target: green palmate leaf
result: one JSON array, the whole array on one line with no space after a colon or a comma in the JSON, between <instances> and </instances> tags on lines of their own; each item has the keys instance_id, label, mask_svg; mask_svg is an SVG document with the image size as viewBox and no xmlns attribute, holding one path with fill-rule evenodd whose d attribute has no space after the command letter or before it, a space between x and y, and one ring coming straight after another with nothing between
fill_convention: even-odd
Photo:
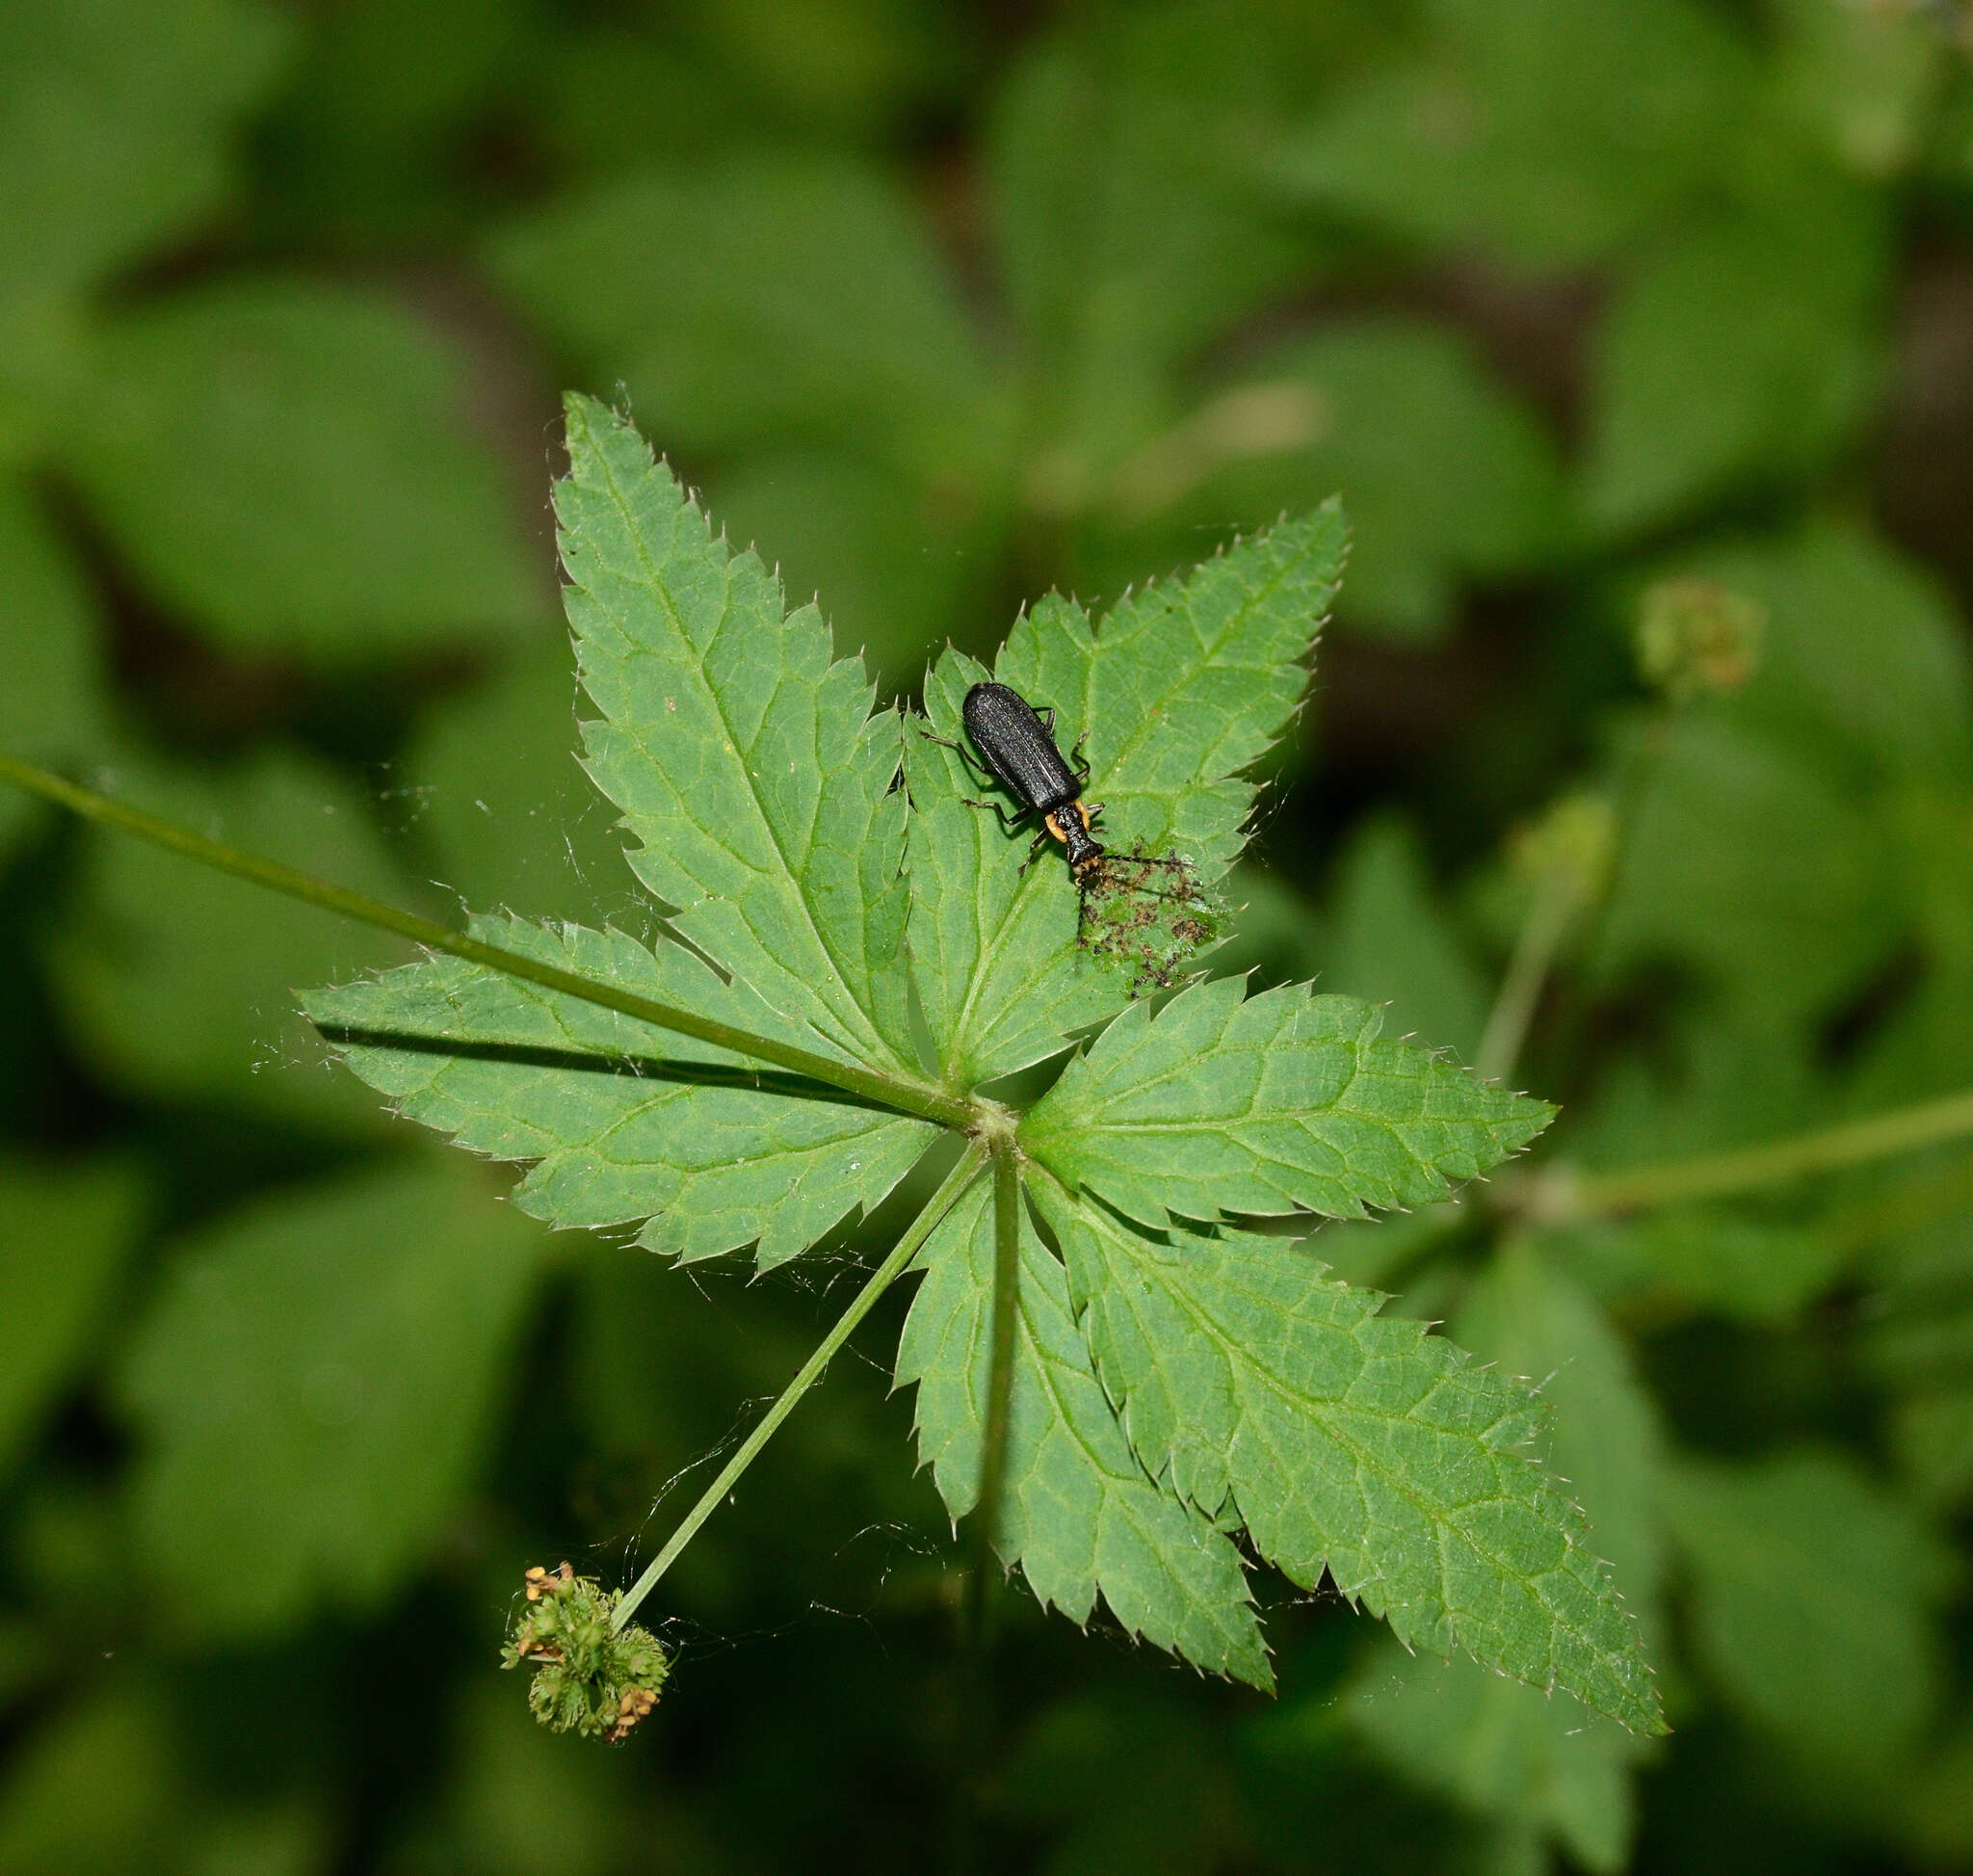
<instances>
[{"instance_id":1,"label":"green palmate leaf","mask_svg":"<svg viewBox=\"0 0 1973 1876\"><path fill-rule=\"evenodd\" d=\"M1238 855L1255 790L1242 776L1279 733L1306 686L1305 658L1334 593L1346 541L1341 513L1335 503L1218 556L1186 577L1125 598L1096 628L1075 603L1052 596L1024 617L1012 633L992 674L1039 705L1057 709L1057 735L1065 750L1082 739L1091 773L1085 798L1105 804L1102 832L1113 847L1184 854L1210 886ZM1125 980L1077 953L1077 896L1058 862L1020 869L1021 837L962 800L980 789L958 751L911 734L905 751L912 802L910 940L913 975L948 1085L959 1089L1024 1067L1058 1051L1067 1031L1101 1019L1122 1000ZM948 651L927 679L925 700L934 732L960 741L960 706L967 687L988 674L971 660Z\"/></svg>"},{"instance_id":2,"label":"green palmate leaf","mask_svg":"<svg viewBox=\"0 0 1973 1876\"><path fill-rule=\"evenodd\" d=\"M1210 1670L1270 1687L1273 1678L1235 1546L1206 1516L1153 1484L1139 1466L1098 1381L1070 1306L1065 1275L1023 1218L1016 1336L1004 1481L995 1546L1009 1566L1018 1563L1036 1597L1084 1625L1098 1594L1124 1627ZM920 1255L925 1274L908 1318L898 1355L897 1381L917 1384L916 1419L920 1448L955 1519L973 1509L980 1488L990 1355L995 1234L989 1188L985 1180L948 1215Z\"/></svg>"},{"instance_id":3,"label":"green palmate leaf","mask_svg":"<svg viewBox=\"0 0 1973 1876\"><path fill-rule=\"evenodd\" d=\"M1268 1685L1271 1675L1231 1531L1244 1519L1260 1548L1309 1586L1328 1571L1405 1635L1560 1687L1639 1728L1654 1723L1647 1678L1575 1510L1518 1450L1535 1426L1528 1397L1269 1243L1194 1236L1159 1304L1149 1269L1172 1249L1105 1207L1097 1194L1153 1228L1178 1212L1321 1210L1341 1216L1435 1199L1528 1142L1549 1114L1414 1047L1380 1040L1373 1007L1295 988L1248 1000L1238 981L1184 991L1154 1024L1143 1008L1114 1025L1030 1115L1023 1130L1067 1265L1023 1225L1009 1431L995 1544L1043 1601L1086 1623L1100 1597L1123 1626L1207 1668ZM810 610L783 618L777 585L751 556L732 556L628 425L581 399L569 403L571 474L557 491L583 684L603 717L585 727L589 768L643 844L632 866L677 916L655 949L619 932L482 918L476 936L581 977L797 1047L819 1045L901 1091L915 1063L906 980L905 826L898 719L870 716L870 688ZM487 1155L533 1162L518 1202L556 1225L645 1225L641 1241L687 1259L751 1244L773 1265L890 1192L934 1136L929 1124L449 957L309 997L308 1012L402 1112ZM1053 599L1020 624L998 674L1061 715L1059 737L1087 747L1112 841L1183 853L1211 880L1236 858L1253 788L1242 779L1301 699L1310 640L1333 591L1343 531L1334 507L1224 554L1185 581L1126 602L1098 633L1070 603ZM932 679L929 732L904 739L914 818L908 960L948 1086L960 1090L1060 1051L1070 1030L1114 1014L1126 986L1076 951L1076 888L1057 865L1020 869L1016 837L960 797L979 784L935 731L957 730L960 697L981 669L952 653ZM956 1517L983 1491L995 1252L984 1184L928 1241L896 1372L916 1387L921 1446Z\"/></svg>"},{"instance_id":4,"label":"green palmate leaf","mask_svg":"<svg viewBox=\"0 0 1973 1876\"><path fill-rule=\"evenodd\" d=\"M162 601L231 647L322 662L347 662L441 642L511 633L541 615L546 596L529 571L493 456L471 437L464 421L464 357L435 331L381 297L287 281L250 280L211 287L118 319L99 336L90 392L59 436L63 459L96 518Z\"/></svg>"},{"instance_id":5,"label":"green palmate leaf","mask_svg":"<svg viewBox=\"0 0 1973 1876\"><path fill-rule=\"evenodd\" d=\"M1238 1516L1261 1554L1311 1589L1327 1572L1341 1591L1386 1619L1401 1641L1444 1652L1460 1646L1482 1663L1544 1687L1560 1687L1639 1731L1660 1731L1657 1704L1636 1632L1614 1592L1581 1514L1525 1450L1542 1415L1526 1389L1480 1367L1419 1322L1378 1316L1381 1297L1334 1282L1306 1252L1276 1239L1179 1229L1152 1236L1093 1202L1041 1179L1034 1195L1063 1248L1071 1291L1108 1391L1120 1403L1130 1443L1147 1470L1208 1517Z\"/></svg>"},{"instance_id":6,"label":"green palmate leaf","mask_svg":"<svg viewBox=\"0 0 1973 1876\"><path fill-rule=\"evenodd\" d=\"M1450 1181L1470 1178L1527 1144L1553 1117L1546 1104L1484 1085L1459 1067L1407 1044L1380 1040L1382 1011L1348 996L1312 996L1303 986L1284 987L1248 999L1239 980L1221 980L1183 991L1154 1019L1147 1004L1127 1011L1034 1107L1022 1130L1025 1147L1071 1189L1089 1185L1132 1218L1159 1229L1172 1213L1208 1221L1225 1213L1279 1214L1304 1209L1342 1219L1363 1217L1368 1206L1405 1207L1447 1197Z\"/></svg>"},{"instance_id":7,"label":"green palmate leaf","mask_svg":"<svg viewBox=\"0 0 1973 1876\"><path fill-rule=\"evenodd\" d=\"M307 997L308 1015L344 1044L349 1065L411 1119L453 1135L461 1146L498 1158L535 1162L514 1195L523 1209L558 1227L608 1227L647 1220L639 1242L686 1260L755 1244L763 1267L792 1257L856 1207L871 1208L907 1172L935 1132L931 1126L783 1075L764 1074L728 1052L458 960L438 959ZM482 917L472 923L475 936L584 976L784 1041L802 1031L739 982L727 984L684 947L661 940L653 950L622 934Z\"/></svg>"},{"instance_id":8,"label":"green palmate leaf","mask_svg":"<svg viewBox=\"0 0 1973 1876\"><path fill-rule=\"evenodd\" d=\"M135 1489L139 1546L186 1627L214 1637L260 1634L295 1620L316 1602L367 1608L412 1568L469 1486L540 1257L542 1237L469 1174L443 1166L380 1170L271 1197L180 1247L171 1281L138 1333L119 1384L145 1448Z\"/></svg>"},{"instance_id":9,"label":"green palmate leaf","mask_svg":"<svg viewBox=\"0 0 1973 1876\"><path fill-rule=\"evenodd\" d=\"M734 555L632 427L591 400L571 396L566 409L571 473L557 489L557 506L581 678L603 719L584 726L588 770L642 845L629 859L644 884L678 912L677 928L769 1004L803 1024L823 1046L851 1060L916 1073L904 959L906 797L892 786L900 759L900 719L871 715L872 690L858 660L831 661L829 630L812 605L784 618L779 584L752 553Z\"/></svg>"},{"instance_id":10,"label":"green palmate leaf","mask_svg":"<svg viewBox=\"0 0 1973 1876\"><path fill-rule=\"evenodd\" d=\"M1931 1613L1957 1573L1950 1554L1921 1519L1838 1454L1803 1450L1748 1466L1686 1459L1669 1474L1666 1500L1673 1536L1685 1559L1697 1653L1723 1694L1744 1715L1787 1743L1814 1768L1852 1777L1879 1777L1912 1746L1937 1704L1940 1649Z\"/></svg>"}]
</instances>

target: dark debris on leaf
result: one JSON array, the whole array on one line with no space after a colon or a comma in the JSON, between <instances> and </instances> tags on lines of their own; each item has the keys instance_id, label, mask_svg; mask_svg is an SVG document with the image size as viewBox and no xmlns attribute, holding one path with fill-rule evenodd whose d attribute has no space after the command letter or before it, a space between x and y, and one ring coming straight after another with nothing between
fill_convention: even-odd
<instances>
[{"instance_id":1,"label":"dark debris on leaf","mask_svg":"<svg viewBox=\"0 0 1973 1876\"><path fill-rule=\"evenodd\" d=\"M1203 885L1192 863L1181 857L1147 854L1139 843L1124 853L1106 853L1079 872L1081 946L1094 956L1131 970L1130 994L1134 997L1176 984L1191 959L1221 937L1226 912L1223 903Z\"/></svg>"}]
</instances>

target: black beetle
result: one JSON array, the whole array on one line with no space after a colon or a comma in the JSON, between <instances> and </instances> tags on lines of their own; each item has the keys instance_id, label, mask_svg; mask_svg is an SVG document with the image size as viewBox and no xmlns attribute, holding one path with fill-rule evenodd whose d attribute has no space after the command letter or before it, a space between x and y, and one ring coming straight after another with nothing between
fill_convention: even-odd
<instances>
[{"instance_id":1,"label":"black beetle","mask_svg":"<svg viewBox=\"0 0 1973 1876\"><path fill-rule=\"evenodd\" d=\"M1094 838L1090 825L1101 804L1084 805L1080 799L1086 777L1072 769L1053 739L1053 709L1044 718L1013 689L993 681L974 684L964 698L961 711L966 732L988 771L1021 803L1023 811L1040 815L1044 833L1037 836L1035 852L1049 835L1065 845L1071 876L1082 885L1100 867L1105 850Z\"/></svg>"},{"instance_id":2,"label":"black beetle","mask_svg":"<svg viewBox=\"0 0 1973 1876\"><path fill-rule=\"evenodd\" d=\"M1102 806L1080 799L1090 775L1086 764L1065 759L1055 740L1053 708L1038 711L1009 686L986 680L970 687L960 712L967 734L985 767L1020 804L1013 823L1033 812L1043 824L1022 870L1051 838L1063 844L1079 898L1077 943L1137 964L1133 996L1143 988L1171 986L1173 966L1210 938L1211 903L1187 859L1144 854L1139 845L1123 856L1112 856L1095 837L1092 826ZM962 798L970 806L991 808L1005 825L1010 819L998 804ZM1150 868L1164 869L1170 888L1150 886L1146 876ZM924 729L920 733L965 755L962 746ZM1161 918L1169 924L1169 938L1154 937ZM1178 911L1160 914L1152 909L1159 904Z\"/></svg>"}]
</instances>

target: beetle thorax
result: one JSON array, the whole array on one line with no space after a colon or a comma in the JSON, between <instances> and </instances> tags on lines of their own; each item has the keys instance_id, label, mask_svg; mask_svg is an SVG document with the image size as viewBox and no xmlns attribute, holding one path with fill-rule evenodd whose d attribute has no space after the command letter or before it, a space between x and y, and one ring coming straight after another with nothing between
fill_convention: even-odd
<instances>
[{"instance_id":1,"label":"beetle thorax","mask_svg":"<svg viewBox=\"0 0 1973 1876\"><path fill-rule=\"evenodd\" d=\"M1049 832L1065 846L1068 864L1072 874L1079 878L1103 859L1104 850L1091 832L1087 813L1081 802L1071 801L1046 815L1043 822Z\"/></svg>"}]
</instances>

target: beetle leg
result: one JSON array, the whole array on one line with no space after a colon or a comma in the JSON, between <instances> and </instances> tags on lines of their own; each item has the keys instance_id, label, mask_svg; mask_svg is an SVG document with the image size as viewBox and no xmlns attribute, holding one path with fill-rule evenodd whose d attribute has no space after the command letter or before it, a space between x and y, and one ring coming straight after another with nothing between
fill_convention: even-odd
<instances>
[{"instance_id":1,"label":"beetle leg","mask_svg":"<svg viewBox=\"0 0 1973 1876\"><path fill-rule=\"evenodd\" d=\"M988 766L983 765L972 750L960 741L940 736L920 725L917 731L923 739L955 752L960 756L962 764L970 775L979 776L983 774L987 783L1005 780Z\"/></svg>"},{"instance_id":2,"label":"beetle leg","mask_svg":"<svg viewBox=\"0 0 1973 1876\"><path fill-rule=\"evenodd\" d=\"M958 800L963 805L976 808L993 811L1004 832L1012 831L1023 816L1017 813L1011 819L1002 805L997 802L961 797Z\"/></svg>"},{"instance_id":3,"label":"beetle leg","mask_svg":"<svg viewBox=\"0 0 1973 1876\"><path fill-rule=\"evenodd\" d=\"M1090 731L1086 727L1074 743L1070 754L1071 761L1082 781L1088 783L1092 768L1083 753ZM1099 811L1099 806L1091 812Z\"/></svg>"},{"instance_id":4,"label":"beetle leg","mask_svg":"<svg viewBox=\"0 0 1973 1876\"><path fill-rule=\"evenodd\" d=\"M1051 836L1045 826L1034 838L1026 858L1022 862L1018 870L1024 873L1043 850Z\"/></svg>"}]
</instances>

